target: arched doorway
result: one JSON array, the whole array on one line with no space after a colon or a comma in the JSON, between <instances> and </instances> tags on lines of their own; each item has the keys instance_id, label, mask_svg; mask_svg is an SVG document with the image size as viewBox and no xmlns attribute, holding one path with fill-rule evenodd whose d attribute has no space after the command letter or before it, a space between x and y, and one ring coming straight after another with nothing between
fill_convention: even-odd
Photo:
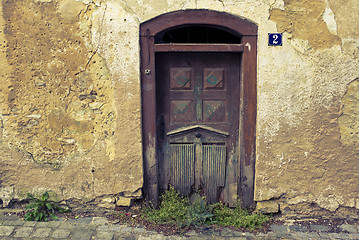
<instances>
[{"instance_id":1,"label":"arched doorway","mask_svg":"<svg viewBox=\"0 0 359 240\"><path fill-rule=\"evenodd\" d=\"M141 24L140 29L141 61L141 79L144 170L144 191L147 198L157 206L159 194L172 184L181 194L187 195L194 191L199 191L211 202L221 201L234 205L239 199L244 207L253 204L255 152L256 104L257 26L247 20L224 13L206 10L187 10L164 14Z\"/></svg>"}]
</instances>

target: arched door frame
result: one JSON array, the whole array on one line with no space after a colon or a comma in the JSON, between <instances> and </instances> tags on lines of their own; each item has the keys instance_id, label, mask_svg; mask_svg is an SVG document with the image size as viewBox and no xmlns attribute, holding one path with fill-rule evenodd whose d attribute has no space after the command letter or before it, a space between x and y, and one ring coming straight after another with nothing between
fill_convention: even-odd
<instances>
[{"instance_id":1,"label":"arched door frame","mask_svg":"<svg viewBox=\"0 0 359 240\"><path fill-rule=\"evenodd\" d=\"M145 22L140 25L140 34L141 62L140 66L141 78L142 110L143 159L144 175L144 192L147 200L151 201L156 207L158 203L158 173L156 131L156 89L155 52L174 52L178 51L195 52L242 52L241 81L241 92L240 135L240 170L239 189L238 194L244 206L249 206L253 203L254 187L254 175L256 140L256 84L257 52L257 26L253 23L241 18L226 13L206 10L182 10L161 15ZM155 36L159 33L182 25L211 25L231 32L241 37L241 44L155 44Z\"/></svg>"}]
</instances>

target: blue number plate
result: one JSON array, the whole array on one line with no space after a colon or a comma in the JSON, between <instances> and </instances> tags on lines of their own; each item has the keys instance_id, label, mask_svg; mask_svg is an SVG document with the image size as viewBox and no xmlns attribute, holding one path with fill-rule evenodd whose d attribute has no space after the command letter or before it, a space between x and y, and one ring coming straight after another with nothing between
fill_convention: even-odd
<instances>
[{"instance_id":1,"label":"blue number plate","mask_svg":"<svg viewBox=\"0 0 359 240\"><path fill-rule=\"evenodd\" d=\"M268 36L269 36L269 40L268 45L271 46L282 46L282 33L269 33Z\"/></svg>"}]
</instances>

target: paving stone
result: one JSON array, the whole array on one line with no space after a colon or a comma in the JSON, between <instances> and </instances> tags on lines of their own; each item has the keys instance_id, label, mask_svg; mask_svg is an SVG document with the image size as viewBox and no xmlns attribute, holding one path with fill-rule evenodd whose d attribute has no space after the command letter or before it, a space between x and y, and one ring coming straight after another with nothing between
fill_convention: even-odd
<instances>
[{"instance_id":1,"label":"paving stone","mask_svg":"<svg viewBox=\"0 0 359 240\"><path fill-rule=\"evenodd\" d=\"M86 228L87 229L91 231L95 231L97 227L97 225L89 224L88 224Z\"/></svg>"},{"instance_id":2,"label":"paving stone","mask_svg":"<svg viewBox=\"0 0 359 240\"><path fill-rule=\"evenodd\" d=\"M48 223L48 227L55 228L56 228L62 223L59 221L51 221Z\"/></svg>"},{"instance_id":3,"label":"paving stone","mask_svg":"<svg viewBox=\"0 0 359 240\"><path fill-rule=\"evenodd\" d=\"M85 218L70 219L66 221L72 223L77 223L75 224L80 223L88 224L90 223L94 220L93 219L92 217L83 217Z\"/></svg>"},{"instance_id":4,"label":"paving stone","mask_svg":"<svg viewBox=\"0 0 359 240\"><path fill-rule=\"evenodd\" d=\"M247 234L243 232L233 231L233 236L238 237L242 237L246 235Z\"/></svg>"},{"instance_id":5,"label":"paving stone","mask_svg":"<svg viewBox=\"0 0 359 240\"><path fill-rule=\"evenodd\" d=\"M259 233L255 235L251 233L235 231L226 228L221 231L216 231L208 228L204 229L199 233L191 231L185 236L166 236L153 231L148 231L142 227L131 227L119 224L110 224L106 218L88 218L69 220L64 219L61 221L39 222L25 221L17 219L10 220L4 217L0 221L0 240L27 239L47 240L48 239L62 239L89 240L93 239L104 240L182 240L260 240L297 239L331 239L359 239L358 226L353 224L344 224L337 226L336 230L341 230L344 232L334 233L328 233L332 230L332 226L312 224L309 228L301 225L295 225L287 226L279 224L270 226L271 231L267 233Z\"/></svg>"},{"instance_id":6,"label":"paving stone","mask_svg":"<svg viewBox=\"0 0 359 240\"><path fill-rule=\"evenodd\" d=\"M107 219L103 217L93 217L91 223L91 224L100 225L104 225L109 223Z\"/></svg>"},{"instance_id":7,"label":"paving stone","mask_svg":"<svg viewBox=\"0 0 359 240\"><path fill-rule=\"evenodd\" d=\"M23 225L21 226L33 227L38 223L34 221L25 221Z\"/></svg>"},{"instance_id":8,"label":"paving stone","mask_svg":"<svg viewBox=\"0 0 359 240\"><path fill-rule=\"evenodd\" d=\"M181 236L169 236L172 238L170 240L183 240L188 239ZM208 238L204 238L204 240L208 240ZM169 240L169 238L169 237L166 238Z\"/></svg>"},{"instance_id":9,"label":"paving stone","mask_svg":"<svg viewBox=\"0 0 359 240\"><path fill-rule=\"evenodd\" d=\"M329 233L329 235L331 238L338 239L352 239L350 235L345 233Z\"/></svg>"},{"instance_id":10,"label":"paving stone","mask_svg":"<svg viewBox=\"0 0 359 240\"><path fill-rule=\"evenodd\" d=\"M9 214L3 215L0 213L0 220L19 220L19 217L15 214L7 215Z\"/></svg>"},{"instance_id":11,"label":"paving stone","mask_svg":"<svg viewBox=\"0 0 359 240\"><path fill-rule=\"evenodd\" d=\"M15 221L11 220L7 220L5 221L4 221L2 225L9 226L22 226L24 223L24 221L18 220L13 220Z\"/></svg>"},{"instance_id":12,"label":"paving stone","mask_svg":"<svg viewBox=\"0 0 359 240\"><path fill-rule=\"evenodd\" d=\"M359 239L359 234L357 233L355 234L349 234L349 238L352 239Z\"/></svg>"},{"instance_id":13,"label":"paving stone","mask_svg":"<svg viewBox=\"0 0 359 240\"><path fill-rule=\"evenodd\" d=\"M107 231L109 227L108 225L99 225L101 226L97 226L97 230L100 231ZM94 226L96 226L95 224Z\"/></svg>"},{"instance_id":14,"label":"paving stone","mask_svg":"<svg viewBox=\"0 0 359 240\"><path fill-rule=\"evenodd\" d=\"M267 236L267 234L263 233L259 233L255 235L257 238L258 236L258 238Z\"/></svg>"},{"instance_id":15,"label":"paving stone","mask_svg":"<svg viewBox=\"0 0 359 240\"><path fill-rule=\"evenodd\" d=\"M73 223L72 226L77 229L86 229L88 225L89 224L83 223Z\"/></svg>"},{"instance_id":16,"label":"paving stone","mask_svg":"<svg viewBox=\"0 0 359 240\"><path fill-rule=\"evenodd\" d=\"M208 231L206 234L206 235L211 236L220 236L220 231L210 230L212 231Z\"/></svg>"},{"instance_id":17,"label":"paving stone","mask_svg":"<svg viewBox=\"0 0 359 240\"><path fill-rule=\"evenodd\" d=\"M108 232L98 231L95 237L93 238L96 240L113 240L114 238L114 233Z\"/></svg>"},{"instance_id":18,"label":"paving stone","mask_svg":"<svg viewBox=\"0 0 359 240\"><path fill-rule=\"evenodd\" d=\"M66 229L61 228L57 229L53 232L52 237L55 238L67 238L70 234L71 233L69 229Z\"/></svg>"},{"instance_id":19,"label":"paving stone","mask_svg":"<svg viewBox=\"0 0 359 240\"><path fill-rule=\"evenodd\" d=\"M3 236L8 236L12 233L15 228L14 226L0 226L0 234L1 238Z\"/></svg>"},{"instance_id":20,"label":"paving stone","mask_svg":"<svg viewBox=\"0 0 359 240\"><path fill-rule=\"evenodd\" d=\"M121 232L125 232L132 231L132 228L125 227L120 225L110 225L108 226L107 227L108 231ZM98 227L98 228L99 229L101 226Z\"/></svg>"},{"instance_id":21,"label":"paving stone","mask_svg":"<svg viewBox=\"0 0 359 240\"><path fill-rule=\"evenodd\" d=\"M249 232L245 232L244 235L246 237L255 237L255 235L254 234Z\"/></svg>"},{"instance_id":22,"label":"paving stone","mask_svg":"<svg viewBox=\"0 0 359 240\"><path fill-rule=\"evenodd\" d=\"M292 236L292 234L288 232L271 232L267 233L267 236L270 238L278 239L282 238L285 239L289 239L290 236Z\"/></svg>"},{"instance_id":23,"label":"paving stone","mask_svg":"<svg viewBox=\"0 0 359 240\"><path fill-rule=\"evenodd\" d=\"M331 230L330 229L330 227L329 226L321 225L310 225L310 229L313 231L323 232Z\"/></svg>"},{"instance_id":24,"label":"paving stone","mask_svg":"<svg viewBox=\"0 0 359 240\"><path fill-rule=\"evenodd\" d=\"M320 237L319 234L315 233L301 232L296 232L291 234L299 239L318 239Z\"/></svg>"},{"instance_id":25,"label":"paving stone","mask_svg":"<svg viewBox=\"0 0 359 240\"><path fill-rule=\"evenodd\" d=\"M330 235L328 234L330 233L324 232L319 232L318 234L320 235L320 239L331 239Z\"/></svg>"},{"instance_id":26,"label":"paving stone","mask_svg":"<svg viewBox=\"0 0 359 240\"><path fill-rule=\"evenodd\" d=\"M155 236L140 236L139 235L138 240L165 240L168 238L162 235L157 235ZM200 240L197 238L198 239L191 238L189 239L198 240L196 239ZM202 238L201 240L203 240Z\"/></svg>"},{"instance_id":27,"label":"paving stone","mask_svg":"<svg viewBox=\"0 0 359 240\"><path fill-rule=\"evenodd\" d=\"M14 237L18 237L25 238L29 237L32 232L35 229L32 227L20 227L16 229L15 228Z\"/></svg>"},{"instance_id":28,"label":"paving stone","mask_svg":"<svg viewBox=\"0 0 359 240\"><path fill-rule=\"evenodd\" d=\"M188 238L185 239L195 240L214 240L217 238L215 237L216 238L211 238L207 236L192 236ZM171 235L171 240L172 240L174 239L183 239L185 238L174 238L172 239L172 237ZM145 238L148 239L152 239L150 238ZM230 239L232 238L228 238L226 239Z\"/></svg>"},{"instance_id":29,"label":"paving stone","mask_svg":"<svg viewBox=\"0 0 359 240\"><path fill-rule=\"evenodd\" d=\"M114 233L114 239L119 240L137 240L141 239L142 236L140 236L137 238L134 237L133 234L129 233ZM150 237L149 239L151 239Z\"/></svg>"},{"instance_id":30,"label":"paving stone","mask_svg":"<svg viewBox=\"0 0 359 240\"><path fill-rule=\"evenodd\" d=\"M259 238L257 239L264 240L271 240L286 239L284 240L291 239L296 239L293 237L289 234L289 235L285 237L275 236L268 236ZM257 240L256 238L255 240Z\"/></svg>"},{"instance_id":31,"label":"paving stone","mask_svg":"<svg viewBox=\"0 0 359 240\"><path fill-rule=\"evenodd\" d=\"M87 230L83 230L77 229L76 232L75 230L71 236L71 239L82 240L90 240L94 232L92 231Z\"/></svg>"},{"instance_id":32,"label":"paving stone","mask_svg":"<svg viewBox=\"0 0 359 240\"><path fill-rule=\"evenodd\" d=\"M59 228L63 228L72 229L73 227L73 225L71 223L67 222L64 222L60 223L61 224L57 227Z\"/></svg>"},{"instance_id":33,"label":"paving stone","mask_svg":"<svg viewBox=\"0 0 359 240\"><path fill-rule=\"evenodd\" d=\"M132 233L134 228L133 227L129 227L125 225L126 226L122 226L121 228L121 232L127 232Z\"/></svg>"},{"instance_id":34,"label":"paving stone","mask_svg":"<svg viewBox=\"0 0 359 240\"><path fill-rule=\"evenodd\" d=\"M278 225L274 224L270 226L271 231L278 232L288 232L288 231L287 227L283 225Z\"/></svg>"},{"instance_id":35,"label":"paving stone","mask_svg":"<svg viewBox=\"0 0 359 240\"><path fill-rule=\"evenodd\" d=\"M309 239L319 239L320 235L318 233L310 232L308 234L307 232Z\"/></svg>"},{"instance_id":36,"label":"paving stone","mask_svg":"<svg viewBox=\"0 0 359 240\"><path fill-rule=\"evenodd\" d=\"M343 224L338 226L341 230L346 231L350 233L357 233L358 231L357 227L355 225L347 224Z\"/></svg>"},{"instance_id":37,"label":"paving stone","mask_svg":"<svg viewBox=\"0 0 359 240\"><path fill-rule=\"evenodd\" d=\"M49 225L49 222L37 222L36 227L43 227L41 228L46 227Z\"/></svg>"},{"instance_id":38,"label":"paving stone","mask_svg":"<svg viewBox=\"0 0 359 240\"><path fill-rule=\"evenodd\" d=\"M150 235L154 235L159 234L155 231L146 231L146 234Z\"/></svg>"},{"instance_id":39,"label":"paving stone","mask_svg":"<svg viewBox=\"0 0 359 240\"><path fill-rule=\"evenodd\" d=\"M36 228L34 232L32 233L31 237L42 238L46 238L51 234L49 233L53 230L50 228Z\"/></svg>"},{"instance_id":40,"label":"paving stone","mask_svg":"<svg viewBox=\"0 0 359 240\"><path fill-rule=\"evenodd\" d=\"M289 228L290 231L297 232L308 232L308 228L300 225L290 225Z\"/></svg>"}]
</instances>

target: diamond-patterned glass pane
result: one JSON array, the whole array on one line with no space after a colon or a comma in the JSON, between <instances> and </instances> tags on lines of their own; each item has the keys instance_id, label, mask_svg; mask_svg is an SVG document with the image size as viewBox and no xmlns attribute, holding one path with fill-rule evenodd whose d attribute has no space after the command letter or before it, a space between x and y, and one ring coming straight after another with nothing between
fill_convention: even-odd
<instances>
[{"instance_id":1,"label":"diamond-patterned glass pane","mask_svg":"<svg viewBox=\"0 0 359 240\"><path fill-rule=\"evenodd\" d=\"M170 104L170 114L171 122L192 122L194 119L194 112L193 101L189 101L171 101Z\"/></svg>"},{"instance_id":2,"label":"diamond-patterned glass pane","mask_svg":"<svg viewBox=\"0 0 359 240\"><path fill-rule=\"evenodd\" d=\"M226 120L225 102L223 101L203 101L203 121L206 122L225 122Z\"/></svg>"},{"instance_id":3,"label":"diamond-patterned glass pane","mask_svg":"<svg viewBox=\"0 0 359 240\"><path fill-rule=\"evenodd\" d=\"M170 81L170 89L173 90L190 90L192 85L191 74L192 69L190 68L171 68Z\"/></svg>"},{"instance_id":4,"label":"diamond-patterned glass pane","mask_svg":"<svg viewBox=\"0 0 359 240\"><path fill-rule=\"evenodd\" d=\"M224 69L222 68L205 68L204 70L204 74L203 83L204 89L223 89L224 87L224 75L223 77Z\"/></svg>"}]
</instances>

